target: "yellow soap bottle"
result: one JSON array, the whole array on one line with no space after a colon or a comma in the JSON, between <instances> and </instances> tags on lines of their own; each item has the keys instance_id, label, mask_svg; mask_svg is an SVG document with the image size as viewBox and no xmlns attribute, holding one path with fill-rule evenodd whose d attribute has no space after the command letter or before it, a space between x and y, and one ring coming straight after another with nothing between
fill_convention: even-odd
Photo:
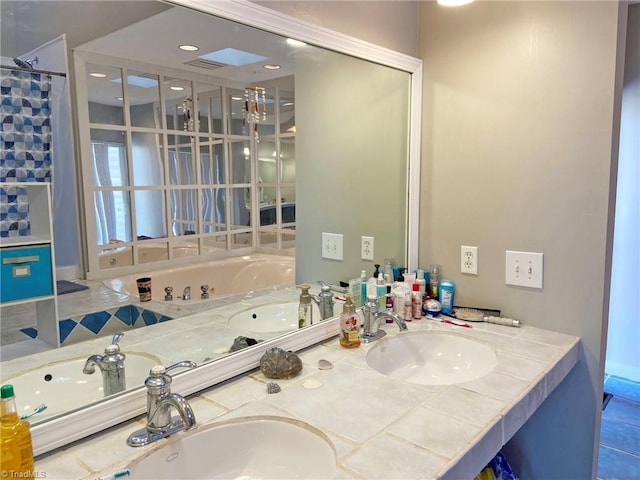
<instances>
[{"instance_id":1,"label":"yellow soap bottle","mask_svg":"<svg viewBox=\"0 0 640 480\"><path fill-rule=\"evenodd\" d=\"M0 464L0 477L5 478L32 478L34 470L34 462L30 426L28 422L19 418L16 406L13 385L3 385L0 389L0 398L1 427L0 434L1 449Z\"/></svg>"},{"instance_id":2,"label":"yellow soap bottle","mask_svg":"<svg viewBox=\"0 0 640 480\"><path fill-rule=\"evenodd\" d=\"M361 343L359 333L359 324L358 317L355 310L355 306L353 302L353 296L350 294L346 294L346 298L340 318L341 332L339 342L342 347L347 348L355 348L359 347Z\"/></svg>"}]
</instances>

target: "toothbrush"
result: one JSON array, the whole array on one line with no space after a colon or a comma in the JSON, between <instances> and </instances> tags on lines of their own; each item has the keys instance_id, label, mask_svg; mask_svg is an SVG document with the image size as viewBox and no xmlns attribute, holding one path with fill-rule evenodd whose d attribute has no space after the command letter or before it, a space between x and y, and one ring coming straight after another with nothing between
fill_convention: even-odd
<instances>
[{"instance_id":1,"label":"toothbrush","mask_svg":"<svg viewBox=\"0 0 640 480\"><path fill-rule=\"evenodd\" d=\"M39 405L40 406L35 407L33 412L29 414L24 415L20 417L23 420L27 419L35 415L36 414L41 412L47 409L47 406L43 404Z\"/></svg>"},{"instance_id":2,"label":"toothbrush","mask_svg":"<svg viewBox=\"0 0 640 480\"><path fill-rule=\"evenodd\" d=\"M128 477L131 473L129 469L123 469L125 470L118 471L112 474L96 478L96 480L114 480L125 477Z\"/></svg>"},{"instance_id":3,"label":"toothbrush","mask_svg":"<svg viewBox=\"0 0 640 480\"><path fill-rule=\"evenodd\" d=\"M447 319L443 319L439 322L468 328L472 328L473 327L469 324L453 320Z\"/></svg>"}]
</instances>

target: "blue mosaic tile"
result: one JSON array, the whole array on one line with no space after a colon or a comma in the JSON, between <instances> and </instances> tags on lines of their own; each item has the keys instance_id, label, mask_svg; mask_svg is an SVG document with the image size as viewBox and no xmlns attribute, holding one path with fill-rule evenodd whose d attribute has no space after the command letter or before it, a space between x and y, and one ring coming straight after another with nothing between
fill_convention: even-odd
<instances>
[{"instance_id":1,"label":"blue mosaic tile","mask_svg":"<svg viewBox=\"0 0 640 480\"><path fill-rule=\"evenodd\" d=\"M37 336L38 332L36 328L32 327L27 327L19 330L31 338L35 339Z\"/></svg>"},{"instance_id":2,"label":"blue mosaic tile","mask_svg":"<svg viewBox=\"0 0 640 480\"><path fill-rule=\"evenodd\" d=\"M159 318L159 322L163 322L168 321L173 319L172 317L168 317L168 316L163 315Z\"/></svg>"},{"instance_id":3,"label":"blue mosaic tile","mask_svg":"<svg viewBox=\"0 0 640 480\"><path fill-rule=\"evenodd\" d=\"M103 327L109 320L112 316L106 311L101 311L85 315L79 322L80 324L94 333L99 334Z\"/></svg>"},{"instance_id":4,"label":"blue mosaic tile","mask_svg":"<svg viewBox=\"0 0 640 480\"><path fill-rule=\"evenodd\" d=\"M66 320L59 321L59 327L60 343L62 344L73 330L78 324L78 323L73 320L69 319L64 319Z\"/></svg>"},{"instance_id":5,"label":"blue mosaic tile","mask_svg":"<svg viewBox=\"0 0 640 480\"><path fill-rule=\"evenodd\" d=\"M130 305L126 305L117 309L112 315L117 318L121 321L128 326L133 326L134 322L132 319L132 309Z\"/></svg>"},{"instance_id":6,"label":"blue mosaic tile","mask_svg":"<svg viewBox=\"0 0 640 480\"><path fill-rule=\"evenodd\" d=\"M143 310L142 315L141 315L143 320L144 320L145 325L150 325L158 323L158 319L156 314L153 312L149 310Z\"/></svg>"}]
</instances>

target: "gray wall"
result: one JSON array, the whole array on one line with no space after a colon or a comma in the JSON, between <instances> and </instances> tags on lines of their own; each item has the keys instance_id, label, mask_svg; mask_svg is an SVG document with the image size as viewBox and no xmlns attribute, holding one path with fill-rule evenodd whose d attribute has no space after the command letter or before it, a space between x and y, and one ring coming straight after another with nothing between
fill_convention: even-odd
<instances>
[{"instance_id":1,"label":"gray wall","mask_svg":"<svg viewBox=\"0 0 640 480\"><path fill-rule=\"evenodd\" d=\"M326 52L319 64L316 60L300 59L296 62L296 259L296 280L313 283L319 280L335 283L359 277L362 268L371 276L375 263L383 264L385 258L392 258L401 263L406 258L407 148L408 111L410 74L339 54ZM343 234L344 261L321 259L321 232ZM360 260L361 235L374 236L374 261Z\"/></svg>"},{"instance_id":2,"label":"gray wall","mask_svg":"<svg viewBox=\"0 0 640 480\"><path fill-rule=\"evenodd\" d=\"M417 56L418 20L418 6L420 2L399 0L387 1L355 1L345 0L337 1L315 0L252 0L253 2L314 24L339 32L412 56Z\"/></svg>"},{"instance_id":3,"label":"gray wall","mask_svg":"<svg viewBox=\"0 0 640 480\"><path fill-rule=\"evenodd\" d=\"M434 2L421 2L419 53L425 64L419 263L442 263L445 276L455 279L459 304L494 306L527 324L582 337L585 357L507 448L521 478L590 479L598 435L602 397L603 315L607 308L607 259L611 171L617 143L616 109L616 51L618 39L618 2L477 2L459 9L443 9ZM544 252L544 290L505 286L505 253L506 249ZM461 245L479 246L479 275L462 276L459 270Z\"/></svg>"}]
</instances>

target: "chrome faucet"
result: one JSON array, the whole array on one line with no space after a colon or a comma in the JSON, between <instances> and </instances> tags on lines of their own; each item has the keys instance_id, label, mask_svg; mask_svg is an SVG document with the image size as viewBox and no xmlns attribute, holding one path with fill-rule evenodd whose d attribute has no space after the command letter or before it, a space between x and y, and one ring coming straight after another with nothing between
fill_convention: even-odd
<instances>
[{"instance_id":1,"label":"chrome faucet","mask_svg":"<svg viewBox=\"0 0 640 480\"><path fill-rule=\"evenodd\" d=\"M190 300L190 296L191 288L190 286L186 286L183 291L182 298L184 300Z\"/></svg>"},{"instance_id":2,"label":"chrome faucet","mask_svg":"<svg viewBox=\"0 0 640 480\"><path fill-rule=\"evenodd\" d=\"M385 336L386 332L379 328L380 321L389 318L395 321L401 331L409 330L404 319L399 315L397 313L385 310L379 310L379 302L377 298L373 297L369 297L362 308L364 319L363 331L360 336L362 343L369 343L379 339Z\"/></svg>"},{"instance_id":3,"label":"chrome faucet","mask_svg":"<svg viewBox=\"0 0 640 480\"><path fill-rule=\"evenodd\" d=\"M120 352L119 341L124 334L120 332L113 335L112 340L112 344L105 349L103 355L98 354L90 356L87 360L83 369L83 373L88 374L93 374L97 365L102 373L103 381L103 390L105 397L126 390L125 369L124 361L127 355Z\"/></svg>"},{"instance_id":4,"label":"chrome faucet","mask_svg":"<svg viewBox=\"0 0 640 480\"><path fill-rule=\"evenodd\" d=\"M317 282L321 285L321 290L320 294L316 295L311 295L311 297L315 302L318 306L322 320L325 320L334 316L334 303L333 294L331 291L331 286L327 285L322 281Z\"/></svg>"},{"instance_id":5,"label":"chrome faucet","mask_svg":"<svg viewBox=\"0 0 640 480\"><path fill-rule=\"evenodd\" d=\"M149 444L182 430L188 430L194 427L196 423L195 416L191 407L183 397L171 392L170 385L173 379L167 372L172 369L181 367L192 368L198 366L192 361L182 361L168 367L160 366L154 366L145 382L147 389L147 423L146 427L132 433L127 440L128 445L135 447ZM178 411L179 416L171 417L171 407Z\"/></svg>"}]
</instances>

